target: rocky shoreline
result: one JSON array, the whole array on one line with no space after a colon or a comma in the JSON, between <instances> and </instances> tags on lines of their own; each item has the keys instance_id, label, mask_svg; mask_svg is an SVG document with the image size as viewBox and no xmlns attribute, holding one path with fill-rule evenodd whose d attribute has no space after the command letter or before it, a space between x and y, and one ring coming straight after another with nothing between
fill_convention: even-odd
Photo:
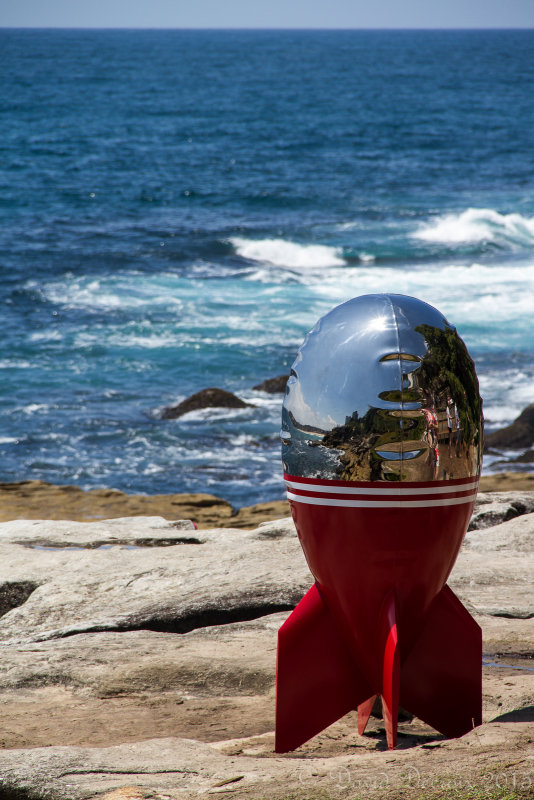
<instances>
[{"instance_id":1,"label":"rocky shoreline","mask_svg":"<svg viewBox=\"0 0 534 800\"><path fill-rule=\"evenodd\" d=\"M191 520L200 528L231 526L233 528L253 528L262 522L289 515L289 506L285 500L261 503L237 510L227 501L213 495L201 493L181 494L145 495L127 494L115 489L104 489L84 490L76 486L59 486L37 480L12 483L0 483L0 522L18 519L34 519L67 520L87 522L124 517L151 516L160 516L168 520Z\"/></svg>"},{"instance_id":2,"label":"rocky shoreline","mask_svg":"<svg viewBox=\"0 0 534 800\"><path fill-rule=\"evenodd\" d=\"M190 519L201 529L215 527L229 527L241 529L252 529L261 523L289 516L288 501L282 500L260 503L235 510L228 501L210 494L196 493L186 494L132 495L113 489L97 489L85 491L76 486L59 486L37 480L8 483L0 483L0 522L18 519L33 519L68 520L86 522L124 517L149 516L160 516L168 520ZM534 473L507 472L481 477L480 492L534 491Z\"/></svg>"}]
</instances>

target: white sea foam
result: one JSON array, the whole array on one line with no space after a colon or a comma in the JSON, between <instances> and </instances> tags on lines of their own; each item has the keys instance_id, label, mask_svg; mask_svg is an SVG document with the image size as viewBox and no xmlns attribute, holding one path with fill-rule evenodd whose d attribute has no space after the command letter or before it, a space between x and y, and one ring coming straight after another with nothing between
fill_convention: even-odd
<instances>
[{"instance_id":1,"label":"white sea foam","mask_svg":"<svg viewBox=\"0 0 534 800\"><path fill-rule=\"evenodd\" d=\"M493 405L484 402L484 412L485 426L488 431L504 427L508 425L519 416L523 408L506 405ZM481 396L484 396L484 392L481 387Z\"/></svg>"},{"instance_id":2,"label":"white sea foam","mask_svg":"<svg viewBox=\"0 0 534 800\"><path fill-rule=\"evenodd\" d=\"M265 267L253 271L244 276L243 280L251 282L256 282L266 284L273 284L273 280L278 284L289 284L302 282L296 275L296 273L280 268L275 270L271 268Z\"/></svg>"},{"instance_id":3,"label":"white sea foam","mask_svg":"<svg viewBox=\"0 0 534 800\"><path fill-rule=\"evenodd\" d=\"M342 223L340 223L335 226L336 230L343 231L358 229L360 229L363 227L363 223L360 221L349 221Z\"/></svg>"},{"instance_id":4,"label":"white sea foam","mask_svg":"<svg viewBox=\"0 0 534 800\"><path fill-rule=\"evenodd\" d=\"M0 369L27 369L35 367L32 362L24 360L0 359Z\"/></svg>"},{"instance_id":5,"label":"white sea foam","mask_svg":"<svg viewBox=\"0 0 534 800\"><path fill-rule=\"evenodd\" d=\"M507 426L515 420L532 400L532 394L529 399L517 400L517 389L521 386L521 382L517 381L516 383L500 393L495 393L495 384L489 385L483 381L483 373L478 375L479 379L481 396L484 398L484 414L486 429L489 431ZM530 382L529 387L531 391L534 388Z\"/></svg>"},{"instance_id":6,"label":"white sea foam","mask_svg":"<svg viewBox=\"0 0 534 800\"><path fill-rule=\"evenodd\" d=\"M68 276L64 279L44 284L41 289L42 293L47 300L69 308L100 311L112 311L122 309L143 309L154 306L168 308L174 311L182 310L183 302L179 296L178 285L179 279L172 275L158 274L154 276L132 273L116 277L112 276L103 278L97 280L84 276L74 280Z\"/></svg>"},{"instance_id":7,"label":"white sea foam","mask_svg":"<svg viewBox=\"0 0 534 800\"><path fill-rule=\"evenodd\" d=\"M49 409L49 405L36 403L32 403L20 408L22 412L28 415L31 415L38 411L45 412Z\"/></svg>"},{"instance_id":8,"label":"white sea foam","mask_svg":"<svg viewBox=\"0 0 534 800\"><path fill-rule=\"evenodd\" d=\"M424 241L451 245L468 243L492 243L505 247L516 248L534 245L534 217L525 217L517 213L502 214L492 209L484 208L470 208L459 214L450 214L441 216L422 226L411 235L415 238Z\"/></svg>"},{"instance_id":9,"label":"white sea foam","mask_svg":"<svg viewBox=\"0 0 534 800\"><path fill-rule=\"evenodd\" d=\"M60 331L52 329L48 329L48 330L40 332L35 332L28 337L31 342L62 341L63 337Z\"/></svg>"},{"instance_id":10,"label":"white sea foam","mask_svg":"<svg viewBox=\"0 0 534 800\"><path fill-rule=\"evenodd\" d=\"M252 240L238 237L234 237L229 240L238 255L246 259L281 267L296 268L314 268L342 266L346 263L342 256L341 248L314 244L304 245L282 239L274 239Z\"/></svg>"},{"instance_id":11,"label":"white sea foam","mask_svg":"<svg viewBox=\"0 0 534 800\"><path fill-rule=\"evenodd\" d=\"M206 421L211 422L215 420L220 421L237 419L250 416L254 409L248 407L242 408L208 407L205 408L193 410L182 415L179 419L184 422L202 422Z\"/></svg>"},{"instance_id":12,"label":"white sea foam","mask_svg":"<svg viewBox=\"0 0 534 800\"><path fill-rule=\"evenodd\" d=\"M259 390L253 391L243 392L241 396L246 402L250 402L252 404L266 409L278 413L282 404L283 395L280 393L269 394Z\"/></svg>"},{"instance_id":13,"label":"white sea foam","mask_svg":"<svg viewBox=\"0 0 534 800\"><path fill-rule=\"evenodd\" d=\"M180 342L177 336L169 332L160 334L146 335L131 333L124 333L117 331L106 338L106 343L117 347L138 348L153 350L180 346ZM78 337L77 345L83 342L92 345L97 344L100 340L98 336L86 336L84 341L83 337Z\"/></svg>"},{"instance_id":14,"label":"white sea foam","mask_svg":"<svg viewBox=\"0 0 534 800\"><path fill-rule=\"evenodd\" d=\"M307 280L309 289L330 305L334 302L341 302L353 296L377 292L388 292L416 296L437 307L457 324L462 320L473 322L502 322L508 320L513 321L513 329L517 330L518 321L523 318L527 321L534 313L534 270L531 265L516 265L503 268L474 264L470 265L449 265L441 267L423 267L416 270L385 267L362 267L342 270L331 270L319 280Z\"/></svg>"},{"instance_id":15,"label":"white sea foam","mask_svg":"<svg viewBox=\"0 0 534 800\"><path fill-rule=\"evenodd\" d=\"M534 396L534 374L526 374L520 370L504 370L504 373L493 372L479 374L480 391L484 401L484 415L488 431L504 427L512 423L528 405L532 403Z\"/></svg>"}]
</instances>

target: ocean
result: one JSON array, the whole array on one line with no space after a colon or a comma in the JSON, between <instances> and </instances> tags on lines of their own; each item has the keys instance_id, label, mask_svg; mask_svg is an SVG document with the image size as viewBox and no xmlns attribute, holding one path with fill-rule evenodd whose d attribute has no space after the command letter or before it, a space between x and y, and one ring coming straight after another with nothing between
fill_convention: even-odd
<instances>
[{"instance_id":1,"label":"ocean","mask_svg":"<svg viewBox=\"0 0 534 800\"><path fill-rule=\"evenodd\" d=\"M142 493L211 492L241 506L284 497L278 437L281 397L252 390L258 382L287 372L305 335L323 313L351 297L375 291L407 293L439 307L463 337L477 365L488 431L509 424L534 397L534 31L104 31L0 29L0 301L2 330L0 400L0 481L33 479ZM212 385L232 391L255 408L197 411L173 421L161 419L162 409ZM485 458L484 472L502 469L497 455Z\"/></svg>"}]
</instances>

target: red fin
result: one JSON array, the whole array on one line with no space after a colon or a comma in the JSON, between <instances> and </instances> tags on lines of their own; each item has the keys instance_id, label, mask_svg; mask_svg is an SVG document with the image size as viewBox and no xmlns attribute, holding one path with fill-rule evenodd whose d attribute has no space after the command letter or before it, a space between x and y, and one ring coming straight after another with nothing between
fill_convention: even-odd
<instances>
[{"instance_id":1,"label":"red fin","mask_svg":"<svg viewBox=\"0 0 534 800\"><path fill-rule=\"evenodd\" d=\"M286 752L294 749L343 716L372 694L372 690L360 673L338 631L337 624L323 602L316 585L314 584L279 630L278 640L275 752Z\"/></svg>"},{"instance_id":2,"label":"red fin","mask_svg":"<svg viewBox=\"0 0 534 800\"><path fill-rule=\"evenodd\" d=\"M401 679L400 700L402 706L448 737L459 737L482 723L482 634L480 628L448 586L445 586L433 601L421 632L401 667Z\"/></svg>"},{"instance_id":3,"label":"red fin","mask_svg":"<svg viewBox=\"0 0 534 800\"><path fill-rule=\"evenodd\" d=\"M362 703L358 705L357 711L358 727L358 732L361 736L364 732L378 695L373 695Z\"/></svg>"},{"instance_id":4,"label":"red fin","mask_svg":"<svg viewBox=\"0 0 534 800\"><path fill-rule=\"evenodd\" d=\"M381 692L383 715L385 725L388 748L394 750L396 746L399 698L400 665L395 602L394 595L391 593L386 600L382 609L380 623L383 646L382 692Z\"/></svg>"}]
</instances>

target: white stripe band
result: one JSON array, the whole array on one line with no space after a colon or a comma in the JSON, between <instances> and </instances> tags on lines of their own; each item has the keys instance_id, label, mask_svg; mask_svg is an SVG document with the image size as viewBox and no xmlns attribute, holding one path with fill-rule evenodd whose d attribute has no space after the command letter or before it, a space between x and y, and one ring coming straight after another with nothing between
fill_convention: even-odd
<instances>
[{"instance_id":1,"label":"white stripe band","mask_svg":"<svg viewBox=\"0 0 534 800\"><path fill-rule=\"evenodd\" d=\"M329 484L313 484L303 483L286 479L285 483L289 487L310 492L316 492L333 494L354 495L376 495L385 496L441 494L447 494L467 491L471 491L478 486L478 478L460 485L414 488L378 488L348 487L336 486Z\"/></svg>"},{"instance_id":2,"label":"white stripe band","mask_svg":"<svg viewBox=\"0 0 534 800\"><path fill-rule=\"evenodd\" d=\"M472 502L476 499L476 494L468 496L461 497L426 500L404 500L400 499L382 500L357 500L338 498L323 498L307 495L294 494L288 490L287 495L288 499L293 501L307 504L329 506L371 508L418 508L448 506L466 504Z\"/></svg>"}]
</instances>

